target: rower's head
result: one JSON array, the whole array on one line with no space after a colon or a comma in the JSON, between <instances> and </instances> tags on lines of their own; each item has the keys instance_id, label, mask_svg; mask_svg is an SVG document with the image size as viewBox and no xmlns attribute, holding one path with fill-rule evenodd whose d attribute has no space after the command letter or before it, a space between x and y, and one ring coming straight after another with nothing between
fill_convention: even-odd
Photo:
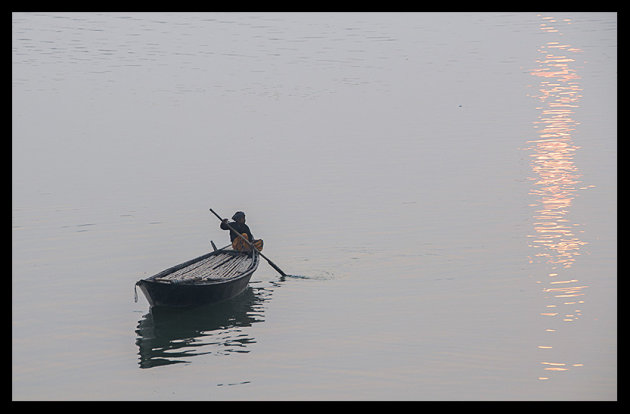
<instances>
[{"instance_id":1,"label":"rower's head","mask_svg":"<svg viewBox=\"0 0 630 414\"><path fill-rule=\"evenodd\" d=\"M232 219L237 222L241 223L245 223L245 213L241 211L237 211L233 216Z\"/></svg>"}]
</instances>

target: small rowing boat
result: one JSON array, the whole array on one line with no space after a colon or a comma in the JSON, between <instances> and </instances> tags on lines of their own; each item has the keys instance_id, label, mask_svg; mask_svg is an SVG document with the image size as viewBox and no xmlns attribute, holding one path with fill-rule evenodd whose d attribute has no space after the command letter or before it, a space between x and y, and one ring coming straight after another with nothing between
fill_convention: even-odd
<instances>
[{"instance_id":1,"label":"small rowing boat","mask_svg":"<svg viewBox=\"0 0 630 414\"><path fill-rule=\"evenodd\" d=\"M144 294L151 307L187 307L220 302L236 296L243 292L247 286L252 275L256 270L259 264L259 253L256 249L249 253L232 250L227 247L222 248L174 266L148 278L139 280L136 284Z\"/></svg>"}]
</instances>

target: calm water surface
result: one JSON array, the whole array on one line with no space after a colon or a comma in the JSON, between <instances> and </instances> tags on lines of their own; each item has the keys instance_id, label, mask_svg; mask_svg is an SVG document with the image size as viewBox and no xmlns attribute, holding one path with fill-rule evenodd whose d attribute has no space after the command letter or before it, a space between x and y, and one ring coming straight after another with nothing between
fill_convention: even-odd
<instances>
[{"instance_id":1,"label":"calm water surface","mask_svg":"<svg viewBox=\"0 0 630 414\"><path fill-rule=\"evenodd\" d=\"M616 400L617 396L617 108L617 18L615 13L310 13L14 13L12 19L12 398L16 400ZM228 239L208 207L227 217L243 209L255 236L265 239L265 253L290 276L284 279L263 261L245 293L230 302L189 310L152 312L141 292L134 303L134 282L210 250L210 239L222 247Z\"/></svg>"}]
</instances>

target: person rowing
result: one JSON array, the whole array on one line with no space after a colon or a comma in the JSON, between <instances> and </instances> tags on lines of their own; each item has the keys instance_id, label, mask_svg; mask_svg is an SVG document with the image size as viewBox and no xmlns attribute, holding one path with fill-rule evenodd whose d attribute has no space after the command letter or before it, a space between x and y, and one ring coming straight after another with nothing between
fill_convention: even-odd
<instances>
[{"instance_id":1,"label":"person rowing","mask_svg":"<svg viewBox=\"0 0 630 414\"><path fill-rule=\"evenodd\" d=\"M251 251L251 247L240 237L235 232L235 231L242 235L246 239L257 248L258 251L262 251L263 245L263 239L254 239L254 238L248 225L245 224L246 220L245 213L241 211L237 211L232 218L233 222L228 222L228 219L223 219L221 223L220 228L224 230L230 230L230 237L233 249L238 251L247 252Z\"/></svg>"}]
</instances>

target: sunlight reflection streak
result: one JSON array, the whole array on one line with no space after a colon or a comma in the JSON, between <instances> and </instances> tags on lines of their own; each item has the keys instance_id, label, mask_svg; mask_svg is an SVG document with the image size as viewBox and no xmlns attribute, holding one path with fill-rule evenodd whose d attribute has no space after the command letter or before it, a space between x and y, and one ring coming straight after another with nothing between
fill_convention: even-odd
<instances>
[{"instance_id":1,"label":"sunlight reflection streak","mask_svg":"<svg viewBox=\"0 0 630 414\"><path fill-rule=\"evenodd\" d=\"M570 222L568 215L582 176L573 161L574 153L581 148L573 143L572 135L580 124L572 117L581 97L580 77L572 65L576 60L569 55L582 51L564 43L550 41L539 48L540 57L537 61L538 67L530 71L531 75L539 79L538 89L539 115L534 124L537 134L536 138L528 141L531 160L531 166L534 176L529 179L534 182L529 194L538 198L530 206L535 208L533 228L535 233L529 236L529 246L537 252L533 256L543 263L551 266L552 273L548 273L548 278L556 278L561 270L569 271L586 242L579 239L575 233L577 224ZM554 308L552 313L547 309L539 314L548 321L575 322L581 315L581 310L572 308L582 301L567 302L565 298L576 298L585 295L584 291L588 288L573 277L565 277L561 280L547 279L548 286L541 289L546 299L554 302L545 308ZM570 365L565 363L541 362L545 371L562 372L570 369ZM539 29L549 33L558 32L551 24L557 21L552 17L544 17ZM546 344L536 347L546 354L554 347ZM547 328L544 332L553 332L557 336L556 329ZM539 376L538 380L548 380L551 376ZM557 308L561 306L570 308L565 310ZM571 364L574 368L583 364Z\"/></svg>"}]
</instances>

